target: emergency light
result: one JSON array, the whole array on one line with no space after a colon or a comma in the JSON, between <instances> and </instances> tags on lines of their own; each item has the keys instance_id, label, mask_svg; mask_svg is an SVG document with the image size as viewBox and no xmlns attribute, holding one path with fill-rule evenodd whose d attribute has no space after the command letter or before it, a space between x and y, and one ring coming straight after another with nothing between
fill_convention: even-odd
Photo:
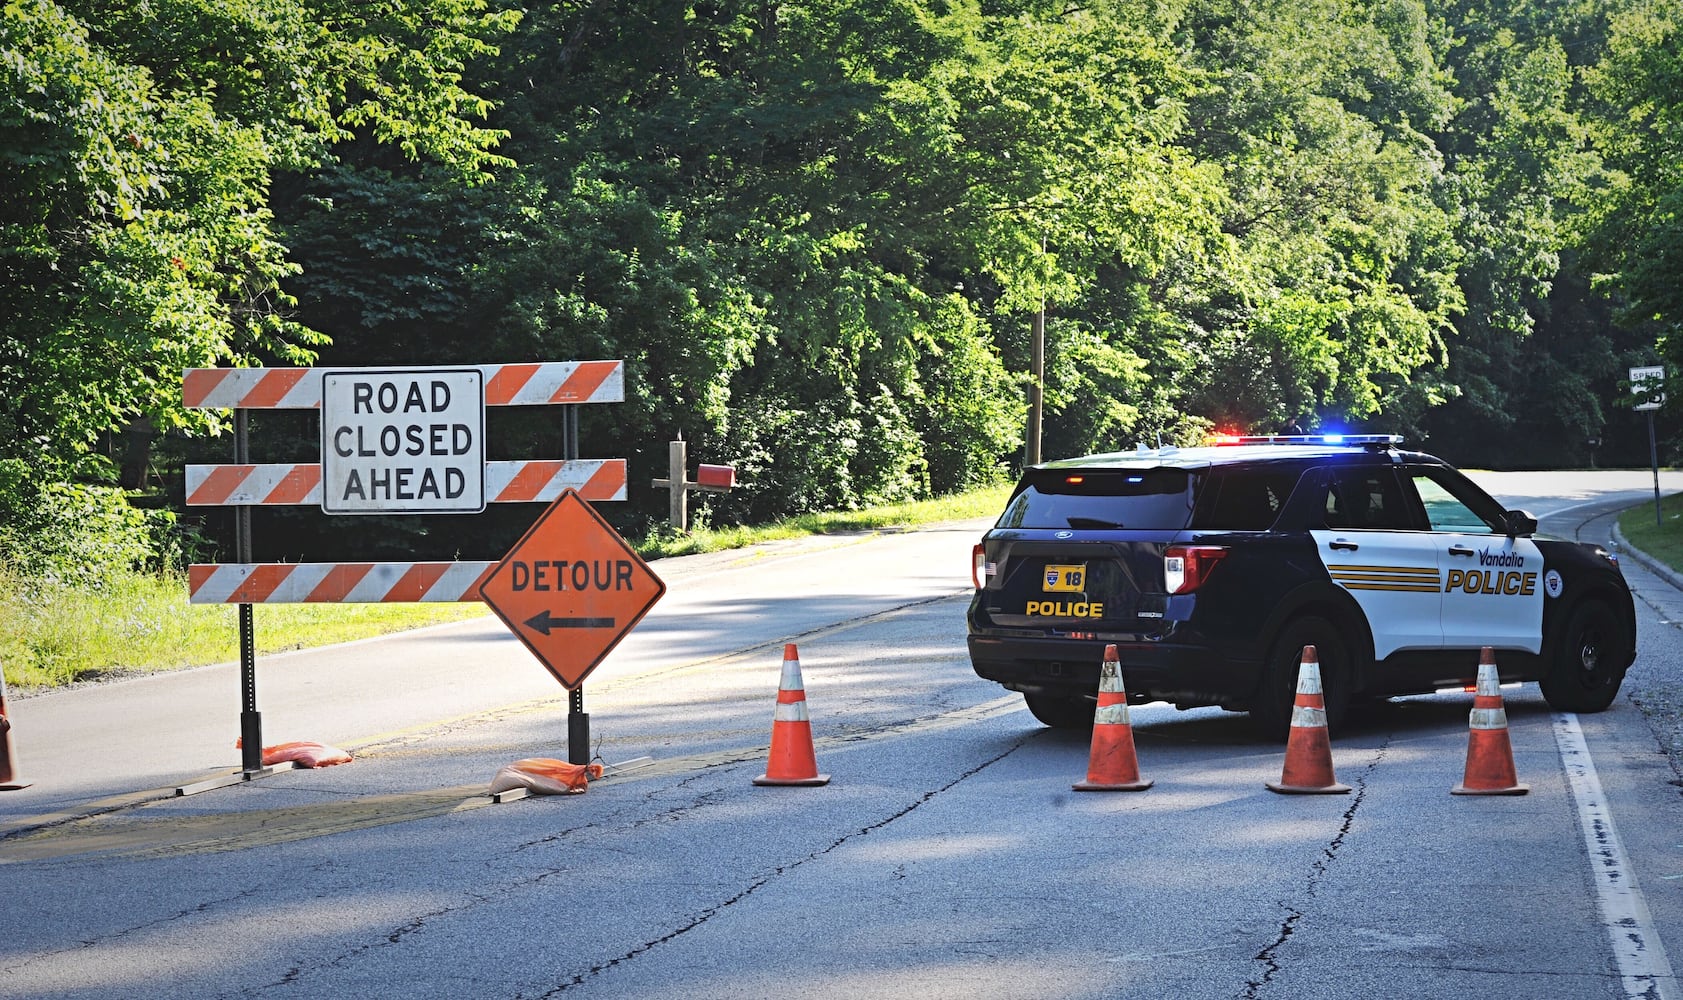
<instances>
[{"instance_id":1,"label":"emergency light","mask_svg":"<svg viewBox=\"0 0 1683 1000\"><path fill-rule=\"evenodd\" d=\"M1323 434L1289 435L1237 435L1221 434L1212 436L1207 443L1218 446L1249 445L1360 445L1364 446L1401 444L1404 438L1399 434L1353 434L1329 433Z\"/></svg>"}]
</instances>

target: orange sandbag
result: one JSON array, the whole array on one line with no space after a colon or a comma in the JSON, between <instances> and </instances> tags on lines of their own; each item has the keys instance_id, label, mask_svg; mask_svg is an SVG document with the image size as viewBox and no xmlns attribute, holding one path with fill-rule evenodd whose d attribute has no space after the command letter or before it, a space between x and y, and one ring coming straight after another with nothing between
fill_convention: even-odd
<instances>
[{"instance_id":1,"label":"orange sandbag","mask_svg":"<svg viewBox=\"0 0 1683 1000\"><path fill-rule=\"evenodd\" d=\"M262 766L272 766L287 762L294 762L300 768L317 768L352 762L352 757L346 752L337 748L310 741L294 741L264 747L262 753ZM243 748L243 738L237 738L235 748Z\"/></svg>"},{"instance_id":2,"label":"orange sandbag","mask_svg":"<svg viewBox=\"0 0 1683 1000\"><path fill-rule=\"evenodd\" d=\"M492 780L490 790L493 794L524 787L534 794L581 794L587 790L588 780L601 778L603 771L601 764L580 765L549 758L525 758L505 766L498 771Z\"/></svg>"}]
</instances>

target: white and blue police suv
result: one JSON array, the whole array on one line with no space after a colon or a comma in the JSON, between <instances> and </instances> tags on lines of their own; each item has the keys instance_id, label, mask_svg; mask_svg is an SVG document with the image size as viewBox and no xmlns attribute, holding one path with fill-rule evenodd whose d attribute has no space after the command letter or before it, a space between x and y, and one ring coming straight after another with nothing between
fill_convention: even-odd
<instances>
[{"instance_id":1,"label":"white and blue police suv","mask_svg":"<svg viewBox=\"0 0 1683 1000\"><path fill-rule=\"evenodd\" d=\"M1052 462L1026 470L999 519L974 550L975 593L968 612L968 648L976 674L1022 694L1037 719L1057 728L1090 726L1104 646L1117 645L1129 700L1249 712L1263 734L1283 738L1288 728L1302 648L1313 643L1318 653L1330 727L1335 733L1352 699L1423 693L1475 682L1481 647L1493 647L1503 681L1538 681L1549 705L1561 711L1595 712L1610 705L1634 656L1634 601L1616 561L1599 546L1538 536L1536 518L1504 507L1439 458L1399 449L1398 436L1239 438L1211 447L1133 451Z\"/></svg>"}]
</instances>

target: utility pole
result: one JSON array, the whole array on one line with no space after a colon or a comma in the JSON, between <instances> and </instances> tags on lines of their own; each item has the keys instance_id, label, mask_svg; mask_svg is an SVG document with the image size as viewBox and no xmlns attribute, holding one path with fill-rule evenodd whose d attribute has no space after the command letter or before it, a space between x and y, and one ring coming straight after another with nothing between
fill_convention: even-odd
<instances>
[{"instance_id":1,"label":"utility pole","mask_svg":"<svg viewBox=\"0 0 1683 1000\"><path fill-rule=\"evenodd\" d=\"M1045 301L1043 295L1032 325L1031 368L1032 379L1029 391L1029 409L1025 459L1026 466L1038 465L1041 461L1041 443L1042 431L1045 333Z\"/></svg>"}]
</instances>

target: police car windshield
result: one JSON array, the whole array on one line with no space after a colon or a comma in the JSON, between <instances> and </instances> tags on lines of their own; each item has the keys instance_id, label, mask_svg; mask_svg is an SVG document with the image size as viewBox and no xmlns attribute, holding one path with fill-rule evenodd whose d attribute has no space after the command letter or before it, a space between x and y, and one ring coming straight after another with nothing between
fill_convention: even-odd
<instances>
[{"instance_id":1,"label":"police car windshield","mask_svg":"<svg viewBox=\"0 0 1683 1000\"><path fill-rule=\"evenodd\" d=\"M1190 516L1197 476L1185 470L1169 469L1133 470L1054 470L1030 470L1020 492L1011 499L998 523L998 527L1093 530L1178 530L1186 526Z\"/></svg>"}]
</instances>

